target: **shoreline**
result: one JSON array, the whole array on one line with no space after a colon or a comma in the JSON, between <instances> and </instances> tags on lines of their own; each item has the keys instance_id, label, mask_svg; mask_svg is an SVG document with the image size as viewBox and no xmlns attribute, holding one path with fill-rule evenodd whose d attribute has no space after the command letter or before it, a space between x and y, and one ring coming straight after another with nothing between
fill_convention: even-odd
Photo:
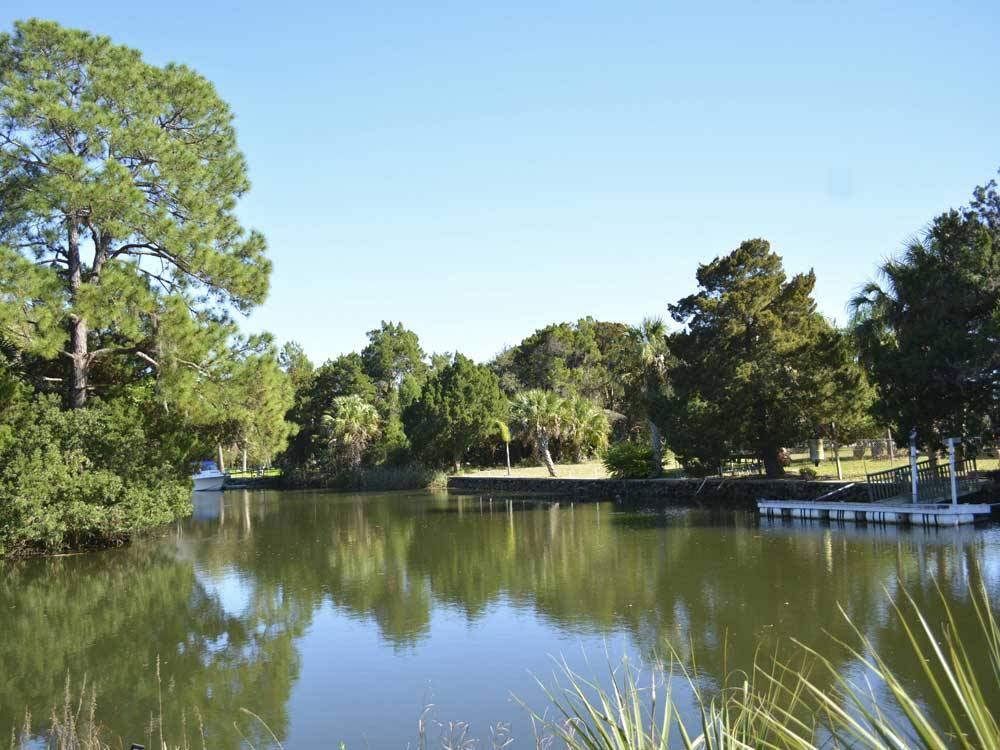
<instances>
[{"instance_id":1,"label":"shoreline","mask_svg":"<svg viewBox=\"0 0 1000 750\"><path fill-rule=\"evenodd\" d=\"M676 505L699 505L756 510L756 501L762 498L788 500L806 500L854 484L839 494L844 501L867 502L868 498L866 484L845 481L811 480L798 479L724 478L596 479L459 476L450 476L447 485L449 492L472 494L487 492L545 494L597 500L617 498L657 498Z\"/></svg>"}]
</instances>

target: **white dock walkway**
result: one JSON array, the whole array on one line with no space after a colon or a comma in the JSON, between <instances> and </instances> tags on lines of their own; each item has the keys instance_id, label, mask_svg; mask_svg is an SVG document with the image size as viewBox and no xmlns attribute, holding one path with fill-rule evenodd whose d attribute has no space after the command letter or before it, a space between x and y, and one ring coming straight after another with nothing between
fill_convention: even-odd
<instances>
[{"instance_id":1,"label":"white dock walkway","mask_svg":"<svg viewBox=\"0 0 1000 750\"><path fill-rule=\"evenodd\" d=\"M989 518L993 507L989 504L909 503L863 503L811 501L758 500L757 505L761 515L772 518L815 519L887 524L907 524L929 526L954 526L973 523Z\"/></svg>"}]
</instances>

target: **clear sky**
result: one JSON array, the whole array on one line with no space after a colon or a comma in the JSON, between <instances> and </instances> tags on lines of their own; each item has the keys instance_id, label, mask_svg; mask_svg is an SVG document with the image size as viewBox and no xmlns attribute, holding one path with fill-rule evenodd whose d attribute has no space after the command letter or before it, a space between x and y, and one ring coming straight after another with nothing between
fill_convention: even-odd
<instances>
[{"instance_id":1,"label":"clear sky","mask_svg":"<svg viewBox=\"0 0 1000 750\"><path fill-rule=\"evenodd\" d=\"M961 204L1000 167L1000 87L996 74L1000 13L997 0L941 2L633 3L549 2L289 2L0 0L0 27L31 15L98 32L143 50L149 62L186 62L212 80L236 113L240 144L249 159L253 188L240 207L246 223L266 233L275 267L270 297L246 325L300 341L315 361L358 348L381 319L400 320L418 333L427 351L459 351L483 360L546 324L585 316L629 322L666 313L666 304L693 291L695 268L751 237L767 237L792 272L815 267L820 308L843 323L845 302L877 265L943 209Z\"/></svg>"}]
</instances>

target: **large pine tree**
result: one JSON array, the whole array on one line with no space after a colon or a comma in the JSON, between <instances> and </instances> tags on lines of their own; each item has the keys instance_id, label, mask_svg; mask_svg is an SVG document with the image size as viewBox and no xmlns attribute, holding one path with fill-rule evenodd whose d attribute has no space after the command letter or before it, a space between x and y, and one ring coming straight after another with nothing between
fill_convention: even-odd
<instances>
[{"instance_id":1,"label":"large pine tree","mask_svg":"<svg viewBox=\"0 0 1000 750\"><path fill-rule=\"evenodd\" d=\"M733 252L698 267L699 291L670 306L672 317L686 327L671 338L670 349L677 361L671 373L672 391L663 416L670 445L688 467L711 473L732 453L753 452L761 459L769 477L783 475L780 449L819 432L840 409L846 421L867 407L861 373L846 347L844 336L818 313L812 295L816 276L811 272L787 278L780 258L763 238L746 241Z\"/></svg>"},{"instance_id":2,"label":"large pine tree","mask_svg":"<svg viewBox=\"0 0 1000 750\"><path fill-rule=\"evenodd\" d=\"M91 377L96 369L143 377L174 367L200 367L185 351L203 327L227 326L229 309L245 311L264 300L270 268L262 235L243 229L234 212L236 201L249 187L245 160L237 147L231 112L208 81L184 65L154 66L144 62L138 51L113 44L108 38L63 28L52 22L34 20L18 23L13 34L0 35L0 331L22 350L65 362L65 390L70 406L83 407L91 391L102 386Z\"/></svg>"}]
</instances>

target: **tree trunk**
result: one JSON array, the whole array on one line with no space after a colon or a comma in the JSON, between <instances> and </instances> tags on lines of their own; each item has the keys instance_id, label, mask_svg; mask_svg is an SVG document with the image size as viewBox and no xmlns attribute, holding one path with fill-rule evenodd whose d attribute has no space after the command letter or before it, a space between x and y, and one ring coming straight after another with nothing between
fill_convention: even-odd
<instances>
[{"instance_id":1,"label":"tree trunk","mask_svg":"<svg viewBox=\"0 0 1000 750\"><path fill-rule=\"evenodd\" d=\"M652 449L652 454L650 470L650 477L658 477L662 475L662 465L663 461L662 440L661 434L656 424L651 419L647 419L648 423Z\"/></svg>"},{"instance_id":2,"label":"tree trunk","mask_svg":"<svg viewBox=\"0 0 1000 750\"><path fill-rule=\"evenodd\" d=\"M245 474L248 470L247 457L247 450L245 446L242 451L242 470Z\"/></svg>"},{"instance_id":3,"label":"tree trunk","mask_svg":"<svg viewBox=\"0 0 1000 750\"><path fill-rule=\"evenodd\" d=\"M843 475L839 452L839 442L837 428L835 422L831 422L831 436L837 472L838 481L843 481Z\"/></svg>"},{"instance_id":4,"label":"tree trunk","mask_svg":"<svg viewBox=\"0 0 1000 750\"><path fill-rule=\"evenodd\" d=\"M88 394L88 381L89 359L87 335L88 328L86 319L71 312L70 319L70 347L69 356L71 363L71 375L69 401L72 409L85 407ZM75 219L70 221L68 228L68 249L67 256L71 304L74 309L82 281L82 267L80 257L78 228Z\"/></svg>"},{"instance_id":5,"label":"tree trunk","mask_svg":"<svg viewBox=\"0 0 1000 750\"><path fill-rule=\"evenodd\" d=\"M507 472L507 476L511 476L511 465L510 458L509 443L505 443L506 452Z\"/></svg>"},{"instance_id":6,"label":"tree trunk","mask_svg":"<svg viewBox=\"0 0 1000 750\"><path fill-rule=\"evenodd\" d=\"M544 463L551 477L557 477L553 460L549 448L549 438L543 435L538 437L537 449L540 454L540 457Z\"/></svg>"},{"instance_id":7,"label":"tree trunk","mask_svg":"<svg viewBox=\"0 0 1000 750\"><path fill-rule=\"evenodd\" d=\"M70 404L71 408L78 409L86 405L89 385L88 380L89 359L87 337L87 321L83 318L74 316L71 321L70 336L70 343L71 353L70 357L72 370L71 381Z\"/></svg>"},{"instance_id":8,"label":"tree trunk","mask_svg":"<svg viewBox=\"0 0 1000 750\"><path fill-rule=\"evenodd\" d=\"M574 462L578 464L583 462L584 458L583 453L583 446L576 446L574 452Z\"/></svg>"},{"instance_id":9,"label":"tree trunk","mask_svg":"<svg viewBox=\"0 0 1000 750\"><path fill-rule=\"evenodd\" d=\"M221 443L217 444L218 461L219 471L225 472L225 465L223 449Z\"/></svg>"},{"instance_id":10,"label":"tree trunk","mask_svg":"<svg viewBox=\"0 0 1000 750\"><path fill-rule=\"evenodd\" d=\"M784 467L782 465L779 457L780 449L775 447L767 447L762 450L761 457L763 461L766 476L769 478L781 477L785 475Z\"/></svg>"},{"instance_id":11,"label":"tree trunk","mask_svg":"<svg viewBox=\"0 0 1000 750\"><path fill-rule=\"evenodd\" d=\"M453 460L453 473L457 474L461 469L461 458L456 456Z\"/></svg>"}]
</instances>

